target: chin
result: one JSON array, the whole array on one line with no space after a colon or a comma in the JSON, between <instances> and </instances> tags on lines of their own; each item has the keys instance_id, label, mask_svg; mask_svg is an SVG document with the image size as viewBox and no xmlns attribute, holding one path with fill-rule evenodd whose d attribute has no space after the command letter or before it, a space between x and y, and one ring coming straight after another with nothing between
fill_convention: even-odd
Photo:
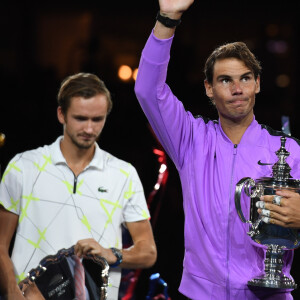
<instances>
[{"instance_id":1,"label":"chin","mask_svg":"<svg viewBox=\"0 0 300 300\"><path fill-rule=\"evenodd\" d=\"M76 140L73 140L73 144L79 148L80 149L88 149L92 147L94 145L95 141L83 143L84 142L80 142Z\"/></svg>"},{"instance_id":2,"label":"chin","mask_svg":"<svg viewBox=\"0 0 300 300\"><path fill-rule=\"evenodd\" d=\"M88 149L92 147L94 144L94 142L87 144L81 144L80 143L79 148L85 149Z\"/></svg>"}]
</instances>

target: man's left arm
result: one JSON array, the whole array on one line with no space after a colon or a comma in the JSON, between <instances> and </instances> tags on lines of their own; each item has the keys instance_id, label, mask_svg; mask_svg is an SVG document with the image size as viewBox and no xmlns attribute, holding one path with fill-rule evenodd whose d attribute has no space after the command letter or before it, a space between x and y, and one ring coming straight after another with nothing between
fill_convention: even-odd
<instances>
[{"instance_id":1,"label":"man's left arm","mask_svg":"<svg viewBox=\"0 0 300 300\"><path fill-rule=\"evenodd\" d=\"M156 247L150 222L147 220L140 220L142 221L131 222L127 222L126 224L133 241L133 245L127 249L123 249L122 253L123 257L123 261L121 267L130 269L135 268L148 268L152 266L156 261L157 253Z\"/></svg>"},{"instance_id":2,"label":"man's left arm","mask_svg":"<svg viewBox=\"0 0 300 300\"><path fill-rule=\"evenodd\" d=\"M156 245L155 244L151 225L149 220L140 220L142 221L131 222L127 222L126 224L132 239L133 243L131 247L126 249L122 249L121 252L123 257L120 266L123 268L128 268L132 269L137 268L149 268L155 263L157 255ZM74 248L76 256L77 255L80 257L86 254L91 254L98 255L106 259L109 265L112 265L116 263L117 259L113 252L110 248L105 248L100 245L96 240L92 239L84 239L78 241Z\"/></svg>"}]
</instances>

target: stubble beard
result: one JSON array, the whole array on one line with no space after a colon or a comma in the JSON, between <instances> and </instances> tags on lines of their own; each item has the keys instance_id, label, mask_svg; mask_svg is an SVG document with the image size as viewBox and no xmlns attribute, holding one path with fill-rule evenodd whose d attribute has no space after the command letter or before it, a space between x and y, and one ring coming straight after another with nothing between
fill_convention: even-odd
<instances>
[{"instance_id":1,"label":"stubble beard","mask_svg":"<svg viewBox=\"0 0 300 300\"><path fill-rule=\"evenodd\" d=\"M80 142L78 138L75 136L68 134L70 138L72 143L79 149L90 149L95 143L97 141L99 137L99 135L95 137L90 141L84 142Z\"/></svg>"}]
</instances>

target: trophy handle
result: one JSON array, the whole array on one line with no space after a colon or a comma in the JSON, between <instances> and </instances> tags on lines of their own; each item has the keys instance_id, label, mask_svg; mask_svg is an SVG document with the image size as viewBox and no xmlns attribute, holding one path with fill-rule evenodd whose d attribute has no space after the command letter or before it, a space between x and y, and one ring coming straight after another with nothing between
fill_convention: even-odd
<instances>
[{"instance_id":1,"label":"trophy handle","mask_svg":"<svg viewBox=\"0 0 300 300\"><path fill-rule=\"evenodd\" d=\"M241 208L241 195L243 188L246 195L252 198L256 196L258 192L259 191L253 190L255 191L251 191L251 188L255 186L255 182L252 178L248 177L244 177L246 178L243 178L237 183L235 191L235 204L236 210L240 218L243 223L248 223L252 224L253 223L249 220L245 220L247 219L245 218Z\"/></svg>"}]
</instances>

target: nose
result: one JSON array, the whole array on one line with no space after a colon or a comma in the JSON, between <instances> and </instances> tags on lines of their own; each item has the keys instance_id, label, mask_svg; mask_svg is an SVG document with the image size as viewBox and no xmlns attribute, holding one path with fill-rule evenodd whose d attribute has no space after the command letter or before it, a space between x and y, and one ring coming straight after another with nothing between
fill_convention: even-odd
<instances>
[{"instance_id":1,"label":"nose","mask_svg":"<svg viewBox=\"0 0 300 300\"><path fill-rule=\"evenodd\" d=\"M236 81L232 82L232 88L231 86L232 94L235 95L242 94L242 89L241 85L239 81Z\"/></svg>"},{"instance_id":2,"label":"nose","mask_svg":"<svg viewBox=\"0 0 300 300\"><path fill-rule=\"evenodd\" d=\"M86 123L85 129L86 133L93 133L93 126L92 122L93 124L92 120L88 120Z\"/></svg>"}]
</instances>

